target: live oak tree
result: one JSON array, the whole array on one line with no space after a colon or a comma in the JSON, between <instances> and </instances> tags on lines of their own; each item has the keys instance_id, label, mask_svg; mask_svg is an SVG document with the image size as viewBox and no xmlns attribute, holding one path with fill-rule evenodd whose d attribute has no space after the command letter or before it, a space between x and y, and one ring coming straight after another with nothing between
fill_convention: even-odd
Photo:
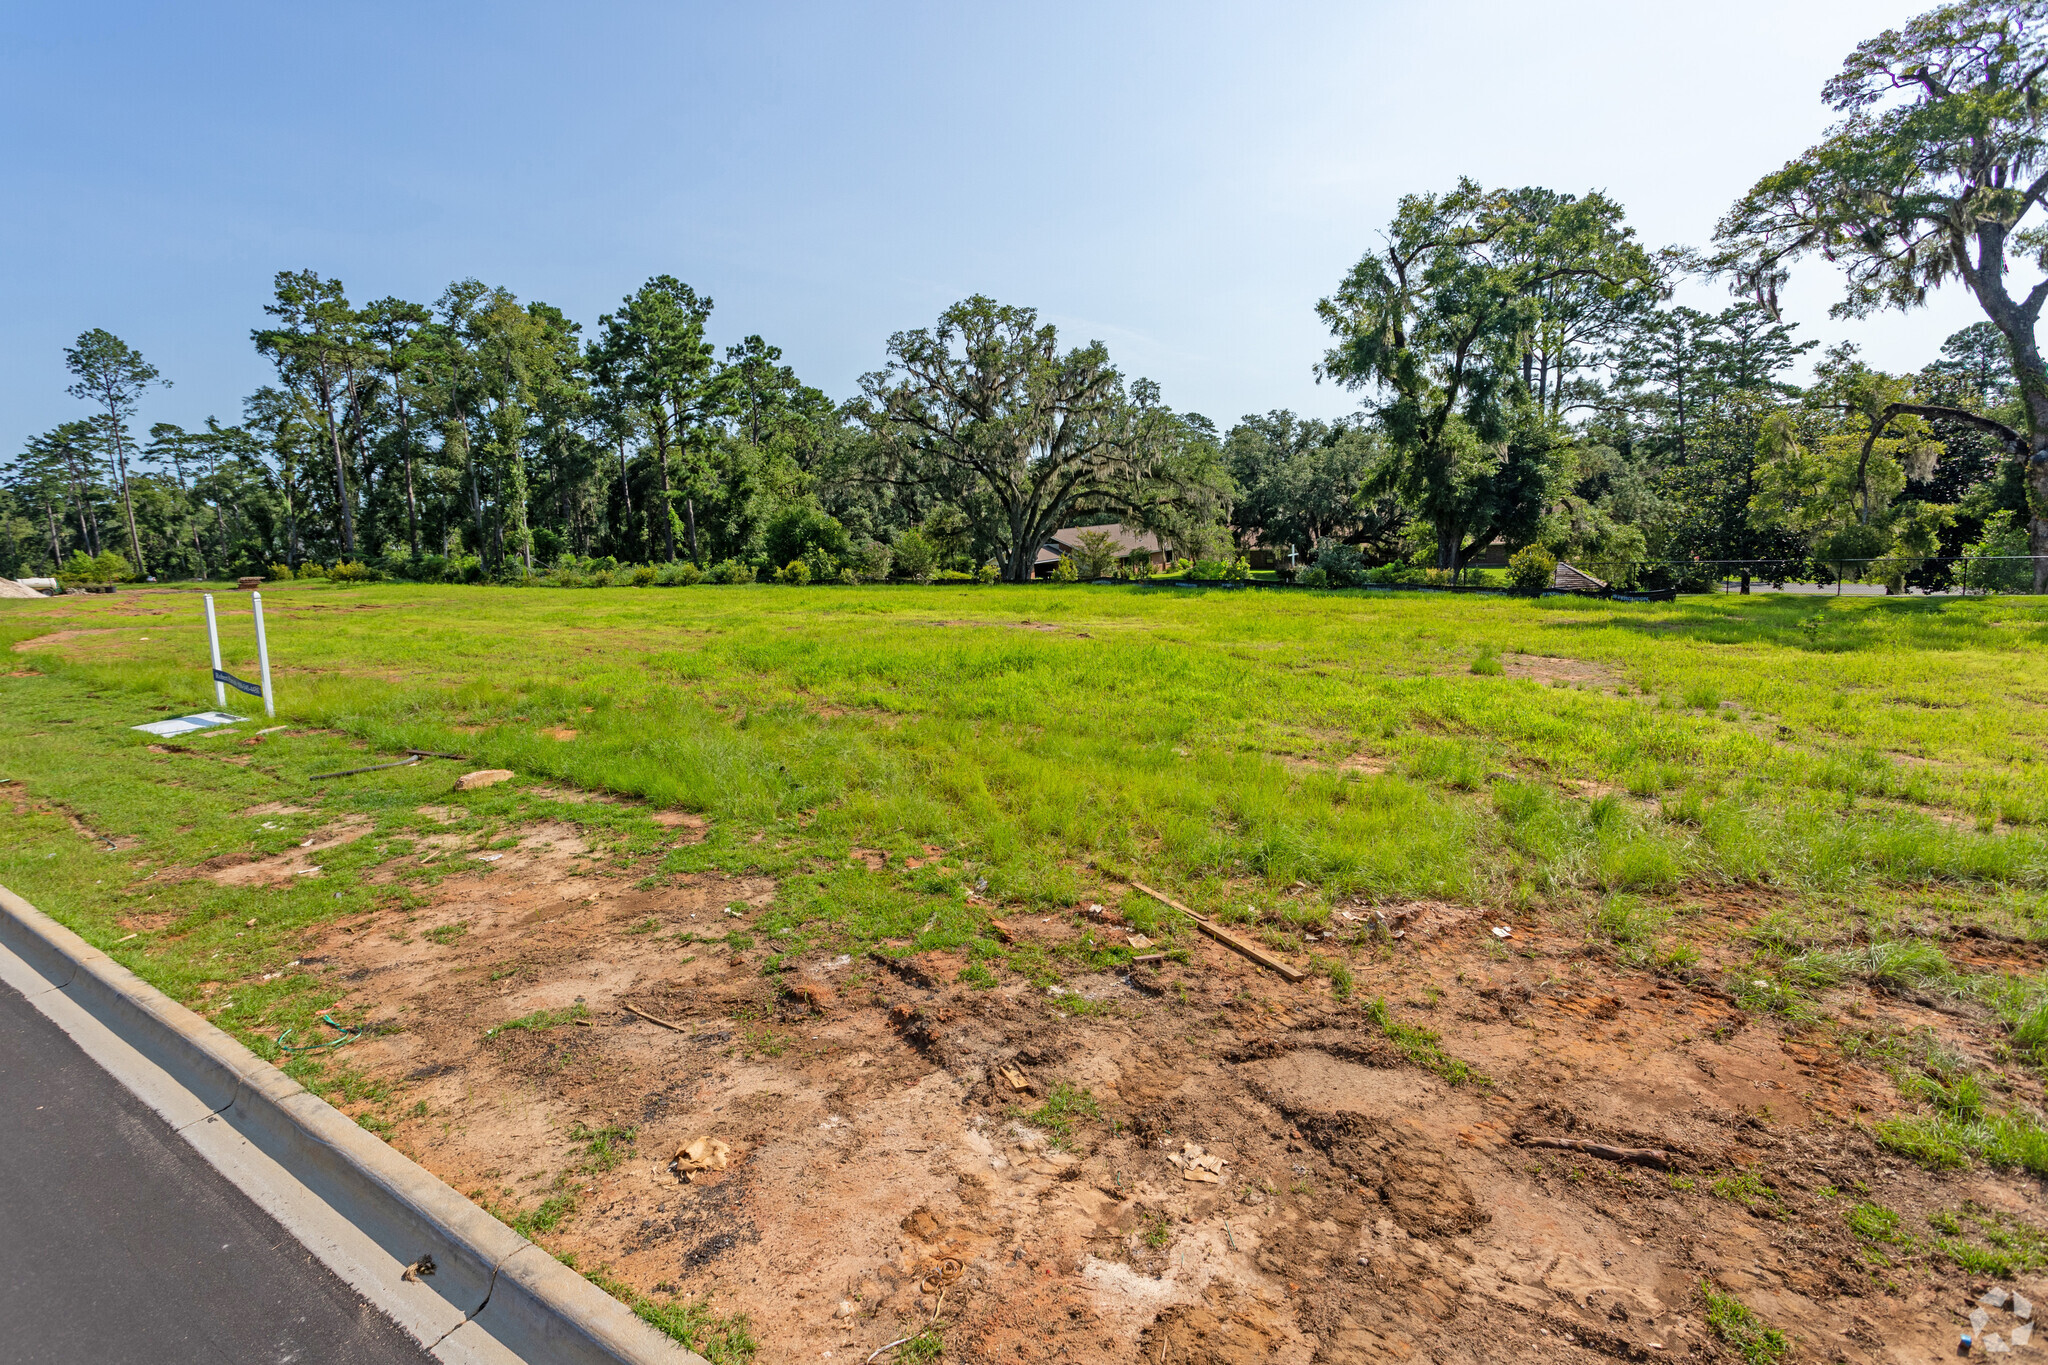
<instances>
[{"instance_id":1,"label":"live oak tree","mask_svg":"<svg viewBox=\"0 0 2048 1365\"><path fill-rule=\"evenodd\" d=\"M1718 225L1716 267L1734 278L1736 287L1772 307L1792 261L1816 252L1845 271L1848 293L1834 308L1836 316L1863 317L1882 309L1918 307L1932 288L1959 279L2003 338L2023 407L2025 433L1970 410L1903 401L1885 405L1868 429L1874 444L1899 417L1942 417L1990 431L2027 463L2035 592L2048 586L2048 377L2036 336L2048 279L2015 293L2014 266L2048 267L2048 231L2040 213L2048 183L2048 0L1968 0L1931 11L1859 45L1824 88L1823 99L1843 117L1820 143L1755 185Z\"/></svg>"},{"instance_id":2,"label":"live oak tree","mask_svg":"<svg viewBox=\"0 0 2048 1365\"><path fill-rule=\"evenodd\" d=\"M1393 498L1367 495L1363 487L1374 466L1386 455L1380 435L1359 423L1300 419L1292 411L1278 410L1261 415L1247 414L1223 442L1224 457L1236 490L1231 521L1241 533L1257 536L1260 545L1285 560L1289 548L1305 559L1329 536L1364 543L1377 558L1389 554L1406 518Z\"/></svg>"},{"instance_id":3,"label":"live oak tree","mask_svg":"<svg viewBox=\"0 0 2048 1365\"><path fill-rule=\"evenodd\" d=\"M1159 403L1156 386L1143 379L1127 385L1100 342L1061 352L1055 327L1039 322L1035 310L975 296L946 309L935 326L896 333L888 342L889 365L863 377L861 418L875 435L878 461L869 478L922 489L963 513L976 540L993 547L1005 581L1030 581L1039 550L1079 507L1142 517L1176 498L1170 463L1184 430Z\"/></svg>"},{"instance_id":4,"label":"live oak tree","mask_svg":"<svg viewBox=\"0 0 2048 1365\"><path fill-rule=\"evenodd\" d=\"M1317 311L1337 340L1318 368L1318 375L1380 396L1376 414L1393 456L1381 466L1376 489L1398 494L1435 528L1437 567L1454 571L1496 536L1531 537L1552 492L1551 470L1558 441L1523 372L1532 347L1548 326L1565 354L1571 334L1558 313L1560 297L1603 299L1616 311L1657 287L1654 264L1598 194L1580 200L1544 191L1488 191L1467 178L1448 194L1404 196L1379 250L1364 256Z\"/></svg>"},{"instance_id":5,"label":"live oak tree","mask_svg":"<svg viewBox=\"0 0 2048 1365\"><path fill-rule=\"evenodd\" d=\"M141 395L153 384L170 385L136 350L109 332L97 328L83 333L65 353L66 364L76 381L66 389L70 395L98 406L100 443L107 456L121 494L136 574L146 573L130 490L128 420L133 416Z\"/></svg>"}]
</instances>

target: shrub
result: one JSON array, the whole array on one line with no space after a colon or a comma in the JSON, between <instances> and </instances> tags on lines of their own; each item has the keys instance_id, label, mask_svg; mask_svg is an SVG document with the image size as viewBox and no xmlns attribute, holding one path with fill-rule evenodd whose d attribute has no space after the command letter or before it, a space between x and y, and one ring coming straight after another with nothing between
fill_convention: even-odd
<instances>
[{"instance_id":1,"label":"shrub","mask_svg":"<svg viewBox=\"0 0 2048 1365\"><path fill-rule=\"evenodd\" d=\"M848 553L848 537L842 524L813 503L799 502L786 507L768 522L764 534L764 545L771 563L786 565L800 559L809 563L812 581L836 576L838 561ZM820 566L819 556L829 563L829 567Z\"/></svg>"},{"instance_id":2,"label":"shrub","mask_svg":"<svg viewBox=\"0 0 2048 1365\"><path fill-rule=\"evenodd\" d=\"M1331 585L1328 573L1320 567L1310 567L1297 574L1294 581L1300 585L1312 588L1325 588Z\"/></svg>"},{"instance_id":3,"label":"shrub","mask_svg":"<svg viewBox=\"0 0 2048 1365\"><path fill-rule=\"evenodd\" d=\"M1532 545L1519 550L1508 560L1508 581L1516 591L1534 594L1542 592L1552 586L1557 565L1557 559L1539 546Z\"/></svg>"},{"instance_id":4,"label":"shrub","mask_svg":"<svg viewBox=\"0 0 2048 1365\"><path fill-rule=\"evenodd\" d=\"M314 561L310 561L297 566L297 577L301 579L327 579L328 571L324 565Z\"/></svg>"},{"instance_id":5,"label":"shrub","mask_svg":"<svg viewBox=\"0 0 2048 1365\"><path fill-rule=\"evenodd\" d=\"M294 576L293 571L289 565L280 563L264 566L264 573L271 581L291 581Z\"/></svg>"},{"instance_id":6,"label":"shrub","mask_svg":"<svg viewBox=\"0 0 2048 1365\"><path fill-rule=\"evenodd\" d=\"M915 528L899 536L894 545L892 555L894 570L899 577L922 583L930 582L938 566L939 548L931 539Z\"/></svg>"},{"instance_id":7,"label":"shrub","mask_svg":"<svg viewBox=\"0 0 2048 1365\"><path fill-rule=\"evenodd\" d=\"M812 572L810 566L801 559L790 561L782 568L775 571L774 578L775 582L798 586L809 584L812 580Z\"/></svg>"},{"instance_id":8,"label":"shrub","mask_svg":"<svg viewBox=\"0 0 2048 1365\"><path fill-rule=\"evenodd\" d=\"M978 583L988 585L996 583L1000 577L1000 572L995 563L991 561L983 564L976 572L975 578Z\"/></svg>"},{"instance_id":9,"label":"shrub","mask_svg":"<svg viewBox=\"0 0 2048 1365\"><path fill-rule=\"evenodd\" d=\"M839 575L839 562L834 556L819 548L814 547L804 553L800 560L809 573L809 581L822 583L835 581Z\"/></svg>"},{"instance_id":10,"label":"shrub","mask_svg":"<svg viewBox=\"0 0 2048 1365\"><path fill-rule=\"evenodd\" d=\"M703 572L694 562L685 560L663 565L658 571L654 582L661 586L689 586L697 583L703 578Z\"/></svg>"},{"instance_id":11,"label":"shrub","mask_svg":"<svg viewBox=\"0 0 2048 1365\"><path fill-rule=\"evenodd\" d=\"M889 546L877 540L870 539L849 550L847 558L848 566L860 580L871 582L885 581L889 577L892 558L892 552Z\"/></svg>"},{"instance_id":12,"label":"shrub","mask_svg":"<svg viewBox=\"0 0 2048 1365\"><path fill-rule=\"evenodd\" d=\"M382 576L378 571L360 562L344 560L336 564L326 575L334 582L349 583L362 583L379 581Z\"/></svg>"},{"instance_id":13,"label":"shrub","mask_svg":"<svg viewBox=\"0 0 2048 1365\"><path fill-rule=\"evenodd\" d=\"M128 580L133 577L133 571L126 558L113 551L107 550L94 557L88 557L81 551L74 551L72 555L61 567L57 575L62 580L86 584L109 584Z\"/></svg>"},{"instance_id":14,"label":"shrub","mask_svg":"<svg viewBox=\"0 0 2048 1365\"><path fill-rule=\"evenodd\" d=\"M1327 543L1318 547L1313 566L1326 575L1330 587L1357 587L1367 584L1371 572L1357 547L1341 543Z\"/></svg>"},{"instance_id":15,"label":"shrub","mask_svg":"<svg viewBox=\"0 0 2048 1365\"><path fill-rule=\"evenodd\" d=\"M1225 579L1229 569L1228 563L1218 559L1201 559L1193 565L1190 576L1197 581L1221 581Z\"/></svg>"},{"instance_id":16,"label":"shrub","mask_svg":"<svg viewBox=\"0 0 2048 1365\"><path fill-rule=\"evenodd\" d=\"M1049 577L1052 581L1060 583L1073 583L1077 581L1079 576L1074 560L1070 557L1062 557L1054 567Z\"/></svg>"},{"instance_id":17,"label":"shrub","mask_svg":"<svg viewBox=\"0 0 2048 1365\"><path fill-rule=\"evenodd\" d=\"M1076 564L1076 570L1079 577L1091 580L1107 576L1113 571L1120 551L1114 539L1104 532L1089 530L1077 534L1071 556Z\"/></svg>"},{"instance_id":18,"label":"shrub","mask_svg":"<svg viewBox=\"0 0 2048 1365\"><path fill-rule=\"evenodd\" d=\"M755 582L755 570L753 566L734 559L728 559L715 565L704 574L703 582L718 584L745 584Z\"/></svg>"},{"instance_id":19,"label":"shrub","mask_svg":"<svg viewBox=\"0 0 2048 1365\"><path fill-rule=\"evenodd\" d=\"M1978 538L1963 547L1963 559L1952 568L1952 575L1957 586L1973 591L2020 593L2030 592L2032 584L2032 563L2029 558L2028 529L2024 524L2015 524L2014 513L2002 509L1986 518Z\"/></svg>"},{"instance_id":20,"label":"shrub","mask_svg":"<svg viewBox=\"0 0 2048 1365\"><path fill-rule=\"evenodd\" d=\"M657 580L657 571L653 566L644 564L633 567L630 576L630 582L632 586L645 588L654 585Z\"/></svg>"}]
</instances>

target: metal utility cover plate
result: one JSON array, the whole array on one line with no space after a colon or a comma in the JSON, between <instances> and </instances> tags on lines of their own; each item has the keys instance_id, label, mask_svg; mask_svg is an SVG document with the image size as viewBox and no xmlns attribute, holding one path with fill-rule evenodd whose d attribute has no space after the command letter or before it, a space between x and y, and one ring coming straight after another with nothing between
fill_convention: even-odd
<instances>
[{"instance_id":1,"label":"metal utility cover plate","mask_svg":"<svg viewBox=\"0 0 2048 1365\"><path fill-rule=\"evenodd\" d=\"M135 726L130 728L161 737L169 737L244 721L247 717L221 712L204 712Z\"/></svg>"}]
</instances>

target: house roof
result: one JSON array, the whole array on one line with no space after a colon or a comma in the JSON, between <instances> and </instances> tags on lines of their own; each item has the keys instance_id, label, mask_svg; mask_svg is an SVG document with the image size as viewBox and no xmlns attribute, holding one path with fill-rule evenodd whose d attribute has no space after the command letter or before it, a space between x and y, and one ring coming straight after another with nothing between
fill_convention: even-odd
<instances>
[{"instance_id":1,"label":"house roof","mask_svg":"<svg viewBox=\"0 0 2048 1365\"><path fill-rule=\"evenodd\" d=\"M1608 585L1604 582L1582 572L1567 563L1559 562L1554 572L1552 587L1557 590L1576 592L1595 592L1604 591Z\"/></svg>"},{"instance_id":2,"label":"house roof","mask_svg":"<svg viewBox=\"0 0 2048 1365\"><path fill-rule=\"evenodd\" d=\"M1157 536L1150 532L1137 531L1120 523L1108 523L1096 525L1064 529L1053 533L1051 540L1061 553L1070 553L1079 548L1079 537L1087 532L1099 533L1109 538L1121 557L1140 551L1150 554L1160 553L1161 549Z\"/></svg>"}]
</instances>

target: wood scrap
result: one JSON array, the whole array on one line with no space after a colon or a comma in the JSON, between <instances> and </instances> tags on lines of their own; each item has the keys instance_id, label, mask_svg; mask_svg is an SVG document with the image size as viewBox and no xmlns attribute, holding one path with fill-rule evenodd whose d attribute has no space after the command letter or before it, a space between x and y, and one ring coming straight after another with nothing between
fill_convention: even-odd
<instances>
[{"instance_id":1,"label":"wood scrap","mask_svg":"<svg viewBox=\"0 0 2048 1365\"><path fill-rule=\"evenodd\" d=\"M1519 1140L1526 1146L1579 1152L1619 1163L1643 1165L1663 1170L1672 1170L1674 1163L1669 1153L1661 1149L1626 1148L1585 1140L1556 1137L1521 1135Z\"/></svg>"},{"instance_id":2,"label":"wood scrap","mask_svg":"<svg viewBox=\"0 0 2048 1365\"><path fill-rule=\"evenodd\" d=\"M1030 1090L1030 1083L1020 1070L1014 1066L1005 1064L997 1067L997 1074L1015 1091L1022 1092Z\"/></svg>"},{"instance_id":3,"label":"wood scrap","mask_svg":"<svg viewBox=\"0 0 2048 1365\"><path fill-rule=\"evenodd\" d=\"M1308 972L1287 963L1263 949L1232 934L1210 920L1160 892L1133 880L1133 888L1177 910L1191 920L1201 932L1250 960L1277 973L1290 982L1297 983L1308 978Z\"/></svg>"},{"instance_id":4,"label":"wood scrap","mask_svg":"<svg viewBox=\"0 0 2048 1365\"><path fill-rule=\"evenodd\" d=\"M669 1029L680 1032L689 1032L686 1026L674 1022L654 1015L625 1002L620 1002L622 1007L628 1011L648 1021Z\"/></svg>"},{"instance_id":5,"label":"wood scrap","mask_svg":"<svg viewBox=\"0 0 2048 1365\"><path fill-rule=\"evenodd\" d=\"M1162 952L1135 955L1131 960L1134 965L1141 964L1158 964L1164 962L1166 955Z\"/></svg>"},{"instance_id":6,"label":"wood scrap","mask_svg":"<svg viewBox=\"0 0 2048 1365\"><path fill-rule=\"evenodd\" d=\"M988 922L989 929L1002 942L1006 944L1014 943L1015 939L1012 929L1003 920L996 918L991 918Z\"/></svg>"}]
</instances>

